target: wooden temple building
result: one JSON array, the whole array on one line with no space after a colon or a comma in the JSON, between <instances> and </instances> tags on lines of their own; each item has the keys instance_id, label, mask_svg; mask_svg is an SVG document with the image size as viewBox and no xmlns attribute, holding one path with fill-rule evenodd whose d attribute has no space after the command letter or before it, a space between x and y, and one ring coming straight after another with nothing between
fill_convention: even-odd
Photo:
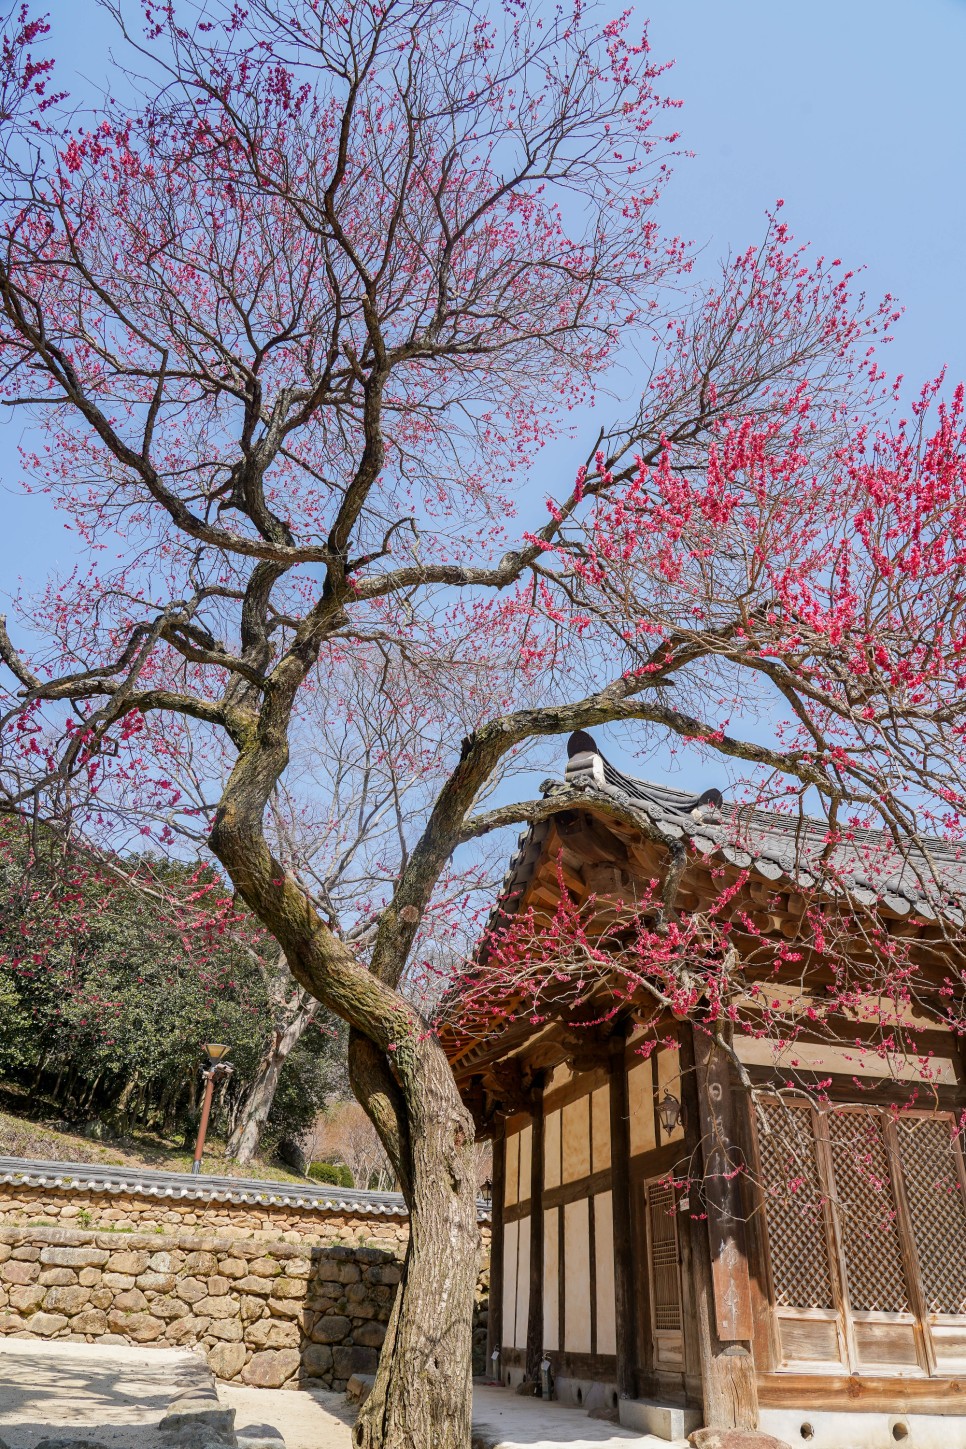
<instances>
[{"instance_id":1,"label":"wooden temple building","mask_svg":"<svg viewBox=\"0 0 966 1449\"><path fill-rule=\"evenodd\" d=\"M498 1029L457 1018L443 1034L462 1093L494 1145L490 1368L511 1389L524 1381L569 1403L618 1410L621 1422L671 1438L704 1425L758 1430L815 1449L872 1449L906 1440L914 1449L966 1447L966 1205L960 1126L966 1103L962 1041L941 1020L956 1015L959 966L949 963L964 929L953 902L966 896L966 860L935 842L948 911L937 910L916 873L899 862L871 869L869 841L856 841L847 911L863 913L914 967L921 1006L909 1006L909 1033L883 1037L882 1021L857 1009L834 1030L820 1008L830 965L810 935L805 900L816 884L826 827L757 809L734 813L714 790L698 797L624 776L582 734L572 737L566 781L543 787L564 807L523 835L497 908L502 920L532 909L538 920L551 918L563 889L601 913L616 940L621 912L645 883L677 876L676 911L697 912L726 890L737 950L745 937L739 923L753 918L763 980L796 1026L789 1046L739 1024L725 1051L695 1013L674 1015L645 991L626 993L607 1011L603 984L578 1025L573 1007L509 1013ZM762 940L800 941L799 964L786 980L774 980ZM864 942L855 940L855 972L861 984Z\"/></svg>"}]
</instances>

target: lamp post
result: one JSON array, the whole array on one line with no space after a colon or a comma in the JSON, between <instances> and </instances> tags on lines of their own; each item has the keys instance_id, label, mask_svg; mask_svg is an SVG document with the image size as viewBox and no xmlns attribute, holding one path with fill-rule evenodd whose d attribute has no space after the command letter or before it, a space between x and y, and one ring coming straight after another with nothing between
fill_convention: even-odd
<instances>
[{"instance_id":1,"label":"lamp post","mask_svg":"<svg viewBox=\"0 0 966 1449\"><path fill-rule=\"evenodd\" d=\"M202 1070L202 1075L206 1084L201 1116L192 1167L192 1175L199 1175L201 1168L201 1163L215 1085L233 1072L233 1066L223 1060L230 1049L227 1044L210 1043L202 1045L209 1063Z\"/></svg>"}]
</instances>

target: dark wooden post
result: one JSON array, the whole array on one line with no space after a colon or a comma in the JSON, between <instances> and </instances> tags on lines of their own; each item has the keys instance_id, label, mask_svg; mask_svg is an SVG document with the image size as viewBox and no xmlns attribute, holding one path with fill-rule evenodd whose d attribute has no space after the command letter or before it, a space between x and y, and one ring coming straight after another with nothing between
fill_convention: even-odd
<instances>
[{"instance_id":1,"label":"dark wooden post","mask_svg":"<svg viewBox=\"0 0 966 1449\"><path fill-rule=\"evenodd\" d=\"M493 1350L502 1351L502 1337L504 1258L505 1150L505 1124L501 1118L494 1135L493 1144L490 1270L488 1310L486 1375L494 1376Z\"/></svg>"},{"instance_id":2,"label":"dark wooden post","mask_svg":"<svg viewBox=\"0 0 966 1449\"><path fill-rule=\"evenodd\" d=\"M705 1423L708 1428L755 1429L758 1423L757 1379L751 1345L754 1329L740 1183L736 1170L740 1165L728 1060L705 1034L685 1027L681 1042L682 1094L687 1115L696 1113L701 1139L698 1154L706 1223L694 1215L699 1205L692 1200L690 1217L691 1255Z\"/></svg>"},{"instance_id":3,"label":"dark wooden post","mask_svg":"<svg viewBox=\"0 0 966 1449\"><path fill-rule=\"evenodd\" d=\"M617 1380L617 1390L621 1398L634 1398L636 1391L635 1377L636 1353L634 1274L631 1217L629 1107L624 1039L614 1043L609 1069L612 1208L613 1218Z\"/></svg>"},{"instance_id":4,"label":"dark wooden post","mask_svg":"<svg viewBox=\"0 0 966 1449\"><path fill-rule=\"evenodd\" d=\"M532 1135L530 1197L530 1274L525 1378L531 1382L539 1384L544 1345L543 1284L544 1272L544 1231L543 1208L545 1123L543 1105L543 1074L534 1080L531 1096Z\"/></svg>"}]
</instances>

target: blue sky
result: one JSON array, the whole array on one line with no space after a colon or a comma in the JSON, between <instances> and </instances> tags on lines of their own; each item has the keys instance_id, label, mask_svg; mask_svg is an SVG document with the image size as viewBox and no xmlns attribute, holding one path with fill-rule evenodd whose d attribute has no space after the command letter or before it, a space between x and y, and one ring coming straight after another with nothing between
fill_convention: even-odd
<instances>
[{"instance_id":1,"label":"blue sky","mask_svg":"<svg viewBox=\"0 0 966 1449\"><path fill-rule=\"evenodd\" d=\"M761 236L764 210L779 196L786 200L785 216L800 237L854 265L865 264L869 294L895 293L907 311L886 361L917 384L946 364L954 377L966 377L966 297L962 237L966 223L966 105L962 77L966 59L966 0L811 0L807 7L784 0L650 0L651 36L656 57L676 59L668 86L686 102L679 121L694 158L680 163L663 215L668 226L702 245L707 264L729 248L745 245ZM42 501L18 499L15 449L21 424L8 421L0 429L0 490L4 522L0 534L0 588L6 593L18 575L37 584L52 556L65 564L71 545ZM61 81L79 100L105 77L112 27L94 0L48 0Z\"/></svg>"},{"instance_id":2,"label":"blue sky","mask_svg":"<svg viewBox=\"0 0 966 1449\"><path fill-rule=\"evenodd\" d=\"M812 0L806 7L783 0L653 0L649 7L654 54L677 61L667 87L686 102L678 120L694 159L681 161L664 210L665 226L703 246L701 266L713 264L722 253L760 239L766 210L779 196L785 200L784 219L819 250L867 268L866 285L872 298L891 291L907 309L885 363L916 386L947 364L952 378L966 377L966 285L963 274L964 188L966 117L962 76L966 60L966 0ZM17 578L38 587L51 563L64 567L71 561L71 540L43 500L19 496L16 454L22 423L4 418L0 427L0 595L15 589ZM61 83L81 101L106 73L111 25L93 0L48 0Z\"/></svg>"}]
</instances>

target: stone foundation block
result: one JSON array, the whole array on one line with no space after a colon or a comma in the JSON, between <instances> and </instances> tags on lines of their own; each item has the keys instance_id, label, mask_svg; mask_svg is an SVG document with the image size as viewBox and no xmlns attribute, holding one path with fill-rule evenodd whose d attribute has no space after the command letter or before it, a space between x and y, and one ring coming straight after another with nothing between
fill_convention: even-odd
<instances>
[{"instance_id":1,"label":"stone foundation block","mask_svg":"<svg viewBox=\"0 0 966 1449\"><path fill-rule=\"evenodd\" d=\"M299 1371L300 1355L297 1349L257 1352L244 1369L241 1376L244 1382L256 1387L277 1388L282 1386Z\"/></svg>"}]
</instances>

